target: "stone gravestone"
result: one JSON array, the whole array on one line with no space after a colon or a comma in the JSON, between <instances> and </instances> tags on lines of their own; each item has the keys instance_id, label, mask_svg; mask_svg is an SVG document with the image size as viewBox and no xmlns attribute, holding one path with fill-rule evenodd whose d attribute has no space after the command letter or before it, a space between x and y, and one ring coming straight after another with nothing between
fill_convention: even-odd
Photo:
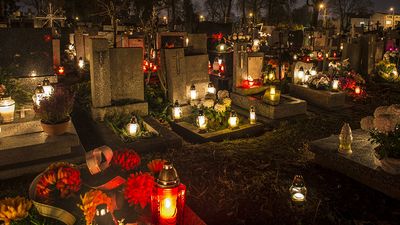
<instances>
[{"instance_id":1,"label":"stone gravestone","mask_svg":"<svg viewBox=\"0 0 400 225\"><path fill-rule=\"evenodd\" d=\"M108 41L105 39L101 39L93 38L90 42L91 55L90 62L90 71L91 83L92 103L93 107L103 107L111 105L111 85L110 78L111 80L110 69L110 63Z\"/></svg>"},{"instance_id":2,"label":"stone gravestone","mask_svg":"<svg viewBox=\"0 0 400 225\"><path fill-rule=\"evenodd\" d=\"M90 40L92 37L88 35L84 35L84 51L85 57L83 58L84 60L89 61L90 59ZM79 61L79 58L78 59Z\"/></svg>"},{"instance_id":3,"label":"stone gravestone","mask_svg":"<svg viewBox=\"0 0 400 225\"><path fill-rule=\"evenodd\" d=\"M76 55L76 59L79 60L79 58L85 59L85 44L84 37L83 33L79 32L76 32L75 35L75 45Z\"/></svg>"},{"instance_id":4,"label":"stone gravestone","mask_svg":"<svg viewBox=\"0 0 400 225\"><path fill-rule=\"evenodd\" d=\"M193 83L194 84L198 93L198 97L201 98L205 97L205 93L206 94L209 81L208 68L208 56L207 54L203 54L201 55L197 55L185 56L186 80L186 93L188 99L190 99L189 92L190 94L190 87Z\"/></svg>"},{"instance_id":5,"label":"stone gravestone","mask_svg":"<svg viewBox=\"0 0 400 225\"><path fill-rule=\"evenodd\" d=\"M113 74L111 77L111 98L114 100L135 99L134 100L144 101L144 83L142 67L142 48L115 48L110 50L110 67Z\"/></svg>"},{"instance_id":6,"label":"stone gravestone","mask_svg":"<svg viewBox=\"0 0 400 225\"><path fill-rule=\"evenodd\" d=\"M168 97L171 102L177 100L182 103L187 102L188 98L187 97L188 93L185 93L186 87L186 67L184 61L184 51L183 47L178 49L163 49L165 61L165 67L166 75L168 90Z\"/></svg>"},{"instance_id":7,"label":"stone gravestone","mask_svg":"<svg viewBox=\"0 0 400 225\"><path fill-rule=\"evenodd\" d=\"M374 35L368 34L370 35L363 35L361 38L361 66L361 70L360 72L364 74L370 74L373 72L375 65L376 42L377 37Z\"/></svg>"},{"instance_id":8,"label":"stone gravestone","mask_svg":"<svg viewBox=\"0 0 400 225\"><path fill-rule=\"evenodd\" d=\"M375 60L375 63L377 63L383 59L384 51L385 53L384 48L384 41L378 41L376 44Z\"/></svg>"},{"instance_id":9,"label":"stone gravestone","mask_svg":"<svg viewBox=\"0 0 400 225\"><path fill-rule=\"evenodd\" d=\"M53 64L54 66L58 66L61 65L61 56L60 49L61 51L60 46L60 39L54 39L52 40L53 54Z\"/></svg>"},{"instance_id":10,"label":"stone gravestone","mask_svg":"<svg viewBox=\"0 0 400 225\"><path fill-rule=\"evenodd\" d=\"M206 54L207 54L207 35L205 34L188 34L189 44L193 49L193 52L197 53Z\"/></svg>"},{"instance_id":11,"label":"stone gravestone","mask_svg":"<svg viewBox=\"0 0 400 225\"><path fill-rule=\"evenodd\" d=\"M103 120L106 115L117 112L134 113L141 116L146 116L148 113L148 106L144 99L144 80L142 66L143 56L141 48L117 48L109 49L108 43L107 39L101 38L93 38L90 42L90 49L91 53L90 66L92 94L92 117L96 120ZM121 100L129 100L125 104L121 104Z\"/></svg>"}]
</instances>

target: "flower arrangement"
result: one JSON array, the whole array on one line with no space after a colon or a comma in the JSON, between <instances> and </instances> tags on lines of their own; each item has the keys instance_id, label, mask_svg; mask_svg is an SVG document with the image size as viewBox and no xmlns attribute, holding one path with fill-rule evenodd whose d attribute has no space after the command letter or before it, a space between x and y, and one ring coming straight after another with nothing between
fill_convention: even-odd
<instances>
[{"instance_id":1,"label":"flower arrangement","mask_svg":"<svg viewBox=\"0 0 400 225\"><path fill-rule=\"evenodd\" d=\"M68 198L73 194L80 190L81 184L80 171L72 165L68 163L56 163L49 166L46 170L41 176L37 184L36 189L37 194L42 200L47 201L51 201L59 197L63 199Z\"/></svg>"},{"instance_id":2,"label":"flower arrangement","mask_svg":"<svg viewBox=\"0 0 400 225\"><path fill-rule=\"evenodd\" d=\"M116 113L114 114L106 115L105 120L105 122L113 131L116 134L120 137L122 141L126 143L135 141L136 140L142 138L148 138L156 136L157 134L152 132L148 130L144 123L143 118L139 117L141 116L136 116L138 124L139 124L140 128L138 134L135 136L130 135L126 127L130 122L132 117L132 115L127 113Z\"/></svg>"},{"instance_id":3,"label":"flower arrangement","mask_svg":"<svg viewBox=\"0 0 400 225\"><path fill-rule=\"evenodd\" d=\"M375 156L378 158L380 166L386 171L390 173L396 174L400 174L400 109L400 105L392 105L390 106L381 106L375 109L374 116L365 117L361 121L361 128L366 131L370 131L370 137L369 141L373 144L378 145L375 149Z\"/></svg>"},{"instance_id":4,"label":"flower arrangement","mask_svg":"<svg viewBox=\"0 0 400 225\"><path fill-rule=\"evenodd\" d=\"M232 101L229 97L229 92L225 90L220 90L217 94L218 99L216 102L212 99L205 99L200 107L193 108L193 114L196 119L201 109L208 120L207 127L210 130L219 130L224 129L228 127L228 118L229 118Z\"/></svg>"},{"instance_id":5,"label":"flower arrangement","mask_svg":"<svg viewBox=\"0 0 400 225\"><path fill-rule=\"evenodd\" d=\"M111 203L112 202L111 198L106 195L106 194L99 190L91 190L87 192L82 196L80 197L81 199L82 204L78 204L77 206L82 210L85 217L86 223L86 225L91 225L95 215L96 208L98 205L107 204L108 208L111 210L113 209Z\"/></svg>"},{"instance_id":6,"label":"flower arrangement","mask_svg":"<svg viewBox=\"0 0 400 225\"><path fill-rule=\"evenodd\" d=\"M43 123L48 124L57 124L69 121L73 106L74 102L73 96L69 92L64 89L58 88L51 96L40 101L40 106L35 106L34 108L36 113L41 119Z\"/></svg>"},{"instance_id":7,"label":"flower arrangement","mask_svg":"<svg viewBox=\"0 0 400 225\"><path fill-rule=\"evenodd\" d=\"M331 87L331 81L329 77L325 75L321 74L317 74L319 75L313 76L307 81L307 85L311 88L319 90L329 90Z\"/></svg>"},{"instance_id":8,"label":"flower arrangement","mask_svg":"<svg viewBox=\"0 0 400 225\"><path fill-rule=\"evenodd\" d=\"M32 205L32 201L23 197L18 196L14 198L7 198L0 200L0 220L4 222L5 224L6 225L10 225L11 221L20 220L26 218Z\"/></svg>"},{"instance_id":9,"label":"flower arrangement","mask_svg":"<svg viewBox=\"0 0 400 225\"><path fill-rule=\"evenodd\" d=\"M140 165L140 160L141 162L140 156L132 149L125 149L121 151L116 151L114 152L112 160L112 164L117 166L121 168L122 170L126 171L130 171L136 168Z\"/></svg>"},{"instance_id":10,"label":"flower arrangement","mask_svg":"<svg viewBox=\"0 0 400 225\"><path fill-rule=\"evenodd\" d=\"M400 124L397 124L394 128L388 126L388 128L393 129L387 132L382 132L377 129L371 131L371 136L370 141L374 144L378 144L378 147L375 148L375 152L379 159L390 158L400 159Z\"/></svg>"},{"instance_id":11,"label":"flower arrangement","mask_svg":"<svg viewBox=\"0 0 400 225\"><path fill-rule=\"evenodd\" d=\"M400 81L400 77L399 77L397 65L399 64L399 59L400 55L398 51L389 51L384 54L383 58L380 62L376 64L375 71L376 75L380 78L386 81L391 82L398 82Z\"/></svg>"},{"instance_id":12,"label":"flower arrangement","mask_svg":"<svg viewBox=\"0 0 400 225\"><path fill-rule=\"evenodd\" d=\"M151 161L147 164L147 168L151 171L150 172L156 175L157 174L162 170L164 165L166 162L166 160L159 159L155 159Z\"/></svg>"},{"instance_id":13,"label":"flower arrangement","mask_svg":"<svg viewBox=\"0 0 400 225\"><path fill-rule=\"evenodd\" d=\"M144 173L140 172L135 174L131 174L129 178L127 180L124 193L125 199L131 204L129 205L134 205L138 204L142 207L140 208L145 208L146 206L150 201L151 195L155 184L155 180L153 176L148 173Z\"/></svg>"}]
</instances>

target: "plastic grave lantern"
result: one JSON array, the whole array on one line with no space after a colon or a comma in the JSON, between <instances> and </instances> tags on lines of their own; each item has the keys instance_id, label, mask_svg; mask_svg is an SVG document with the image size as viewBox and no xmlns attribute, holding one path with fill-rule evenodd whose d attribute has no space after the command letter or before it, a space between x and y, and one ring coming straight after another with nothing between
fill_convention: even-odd
<instances>
[{"instance_id":1,"label":"plastic grave lantern","mask_svg":"<svg viewBox=\"0 0 400 225\"><path fill-rule=\"evenodd\" d=\"M159 176L151 197L151 207L152 213L153 223L157 225L183 225L183 217L186 195L186 185L181 184L177 172L173 166L171 162L166 162L163 166L163 168L159 174Z\"/></svg>"}]
</instances>

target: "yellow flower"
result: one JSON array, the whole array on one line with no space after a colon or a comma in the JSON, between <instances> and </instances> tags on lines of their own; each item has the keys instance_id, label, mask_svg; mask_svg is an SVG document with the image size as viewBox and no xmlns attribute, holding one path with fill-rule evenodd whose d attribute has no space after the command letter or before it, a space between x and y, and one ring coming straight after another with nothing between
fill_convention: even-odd
<instances>
[{"instance_id":1,"label":"yellow flower","mask_svg":"<svg viewBox=\"0 0 400 225\"><path fill-rule=\"evenodd\" d=\"M10 225L11 221L15 220L19 220L23 219L28 216L32 203L30 200L23 197L18 196L14 198L7 198L0 200L0 220L4 221L5 225Z\"/></svg>"},{"instance_id":2,"label":"yellow flower","mask_svg":"<svg viewBox=\"0 0 400 225\"><path fill-rule=\"evenodd\" d=\"M223 99L223 103L226 107L230 107L232 102L233 101L229 98L225 98Z\"/></svg>"},{"instance_id":3,"label":"yellow flower","mask_svg":"<svg viewBox=\"0 0 400 225\"><path fill-rule=\"evenodd\" d=\"M103 204L107 204L107 206L110 211L112 210L111 205L111 198L106 195L106 194L99 190L90 190L89 192L85 193L85 195L81 197L82 205L77 204L79 205L77 206L82 210L85 217L86 223L87 225L91 225L95 215L96 207L99 205Z\"/></svg>"}]
</instances>

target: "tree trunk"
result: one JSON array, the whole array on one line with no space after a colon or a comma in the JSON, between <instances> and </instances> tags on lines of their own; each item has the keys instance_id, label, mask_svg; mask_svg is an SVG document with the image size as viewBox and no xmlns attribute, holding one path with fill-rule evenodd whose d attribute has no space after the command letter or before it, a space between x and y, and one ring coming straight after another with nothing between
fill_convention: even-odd
<instances>
[{"instance_id":1,"label":"tree trunk","mask_svg":"<svg viewBox=\"0 0 400 225\"><path fill-rule=\"evenodd\" d=\"M117 26L118 26L117 24L117 20L115 16L112 16L111 19L112 24L113 28L113 32L114 40L113 47L116 48L117 46Z\"/></svg>"},{"instance_id":2,"label":"tree trunk","mask_svg":"<svg viewBox=\"0 0 400 225\"><path fill-rule=\"evenodd\" d=\"M170 28L172 29L170 30L174 30L174 26L176 22L176 13L175 4L175 0L171 0L171 13L172 15Z\"/></svg>"},{"instance_id":3,"label":"tree trunk","mask_svg":"<svg viewBox=\"0 0 400 225\"><path fill-rule=\"evenodd\" d=\"M268 9L268 22L271 23L272 19L272 0L269 0Z\"/></svg>"},{"instance_id":4,"label":"tree trunk","mask_svg":"<svg viewBox=\"0 0 400 225\"><path fill-rule=\"evenodd\" d=\"M246 11L245 7L246 5L246 0L242 0L242 22L243 28L246 23Z\"/></svg>"},{"instance_id":5,"label":"tree trunk","mask_svg":"<svg viewBox=\"0 0 400 225\"><path fill-rule=\"evenodd\" d=\"M225 14L224 23L228 23L230 20L231 11L232 5L232 0L228 0L228 6L227 6Z\"/></svg>"}]
</instances>

